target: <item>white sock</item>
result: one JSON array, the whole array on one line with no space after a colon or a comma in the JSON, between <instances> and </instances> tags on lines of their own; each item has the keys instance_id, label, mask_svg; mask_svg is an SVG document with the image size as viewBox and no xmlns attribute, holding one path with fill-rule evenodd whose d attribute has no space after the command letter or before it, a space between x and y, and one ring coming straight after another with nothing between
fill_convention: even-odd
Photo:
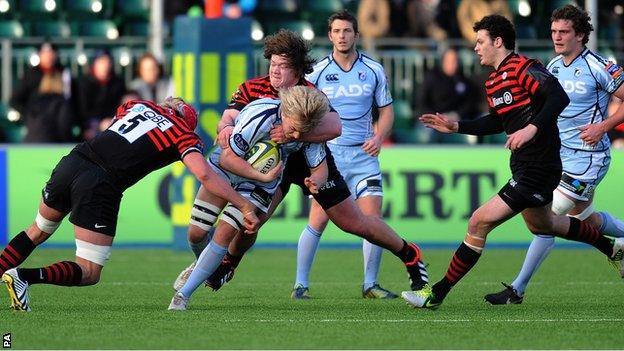
<instances>
[{"instance_id":1,"label":"white sock","mask_svg":"<svg viewBox=\"0 0 624 351\"><path fill-rule=\"evenodd\" d=\"M363 291L373 286L377 281L377 280L383 248L376 245L372 244L366 240L363 240L363 246L362 244L364 263L364 274Z\"/></svg>"},{"instance_id":2,"label":"white sock","mask_svg":"<svg viewBox=\"0 0 624 351\"><path fill-rule=\"evenodd\" d=\"M309 287L309 275L313 262L319 243L322 233L312 228L308 225L302 232L298 241L297 254L297 266L295 287L300 284L305 287Z\"/></svg>"},{"instance_id":3,"label":"white sock","mask_svg":"<svg viewBox=\"0 0 624 351\"><path fill-rule=\"evenodd\" d=\"M179 291L184 297L189 298L196 289L214 272L221 262L227 251L227 248L220 246L213 241L211 241L199 257L193 270L187 281Z\"/></svg>"},{"instance_id":4,"label":"white sock","mask_svg":"<svg viewBox=\"0 0 624 351\"><path fill-rule=\"evenodd\" d=\"M599 230L601 234L613 237L624 237L624 223L619 219L614 217L610 214L606 212L601 212L597 213L601 216L603 222Z\"/></svg>"},{"instance_id":5,"label":"white sock","mask_svg":"<svg viewBox=\"0 0 624 351\"><path fill-rule=\"evenodd\" d=\"M523 263L521 270L515 280L511 284L520 296L522 296L532 276L537 270L543 261L548 255L554 245L555 239L553 236L545 235L535 235L530 245Z\"/></svg>"}]
</instances>

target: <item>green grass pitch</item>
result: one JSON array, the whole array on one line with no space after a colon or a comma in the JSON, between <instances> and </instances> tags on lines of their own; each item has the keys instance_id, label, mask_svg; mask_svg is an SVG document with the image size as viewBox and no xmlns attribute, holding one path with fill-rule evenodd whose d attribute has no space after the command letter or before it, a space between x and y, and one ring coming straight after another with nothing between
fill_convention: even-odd
<instances>
[{"instance_id":1,"label":"green grass pitch","mask_svg":"<svg viewBox=\"0 0 624 351\"><path fill-rule=\"evenodd\" d=\"M8 310L8 297L3 287L0 296L5 307L0 312L0 333L11 333L13 349L423 349L621 349L624 302L623 283L602 255L592 250L554 250L534 279L523 305L489 307L483 300L483 294L501 289L500 281L510 282L524 258L524 250L486 250L477 267L456 286L438 311L411 309L400 299L384 301L365 300L361 298L362 259L360 250L320 249L311 277L311 293L314 299L307 301L292 301L290 297L295 267L295 250L258 249L251 252L243 261L233 281L216 293L202 287L194 294L187 312L170 312L166 310L172 295L171 283L179 271L189 263L192 254L165 250L133 250L115 249L99 284L91 287L76 288L36 285L31 288L32 313L19 313ZM408 288L406 275L399 261L385 252L380 277L381 284L397 293ZM424 250L432 281L437 281L446 269L453 250ZM73 257L73 250L36 250L24 267L38 266Z\"/></svg>"}]
</instances>

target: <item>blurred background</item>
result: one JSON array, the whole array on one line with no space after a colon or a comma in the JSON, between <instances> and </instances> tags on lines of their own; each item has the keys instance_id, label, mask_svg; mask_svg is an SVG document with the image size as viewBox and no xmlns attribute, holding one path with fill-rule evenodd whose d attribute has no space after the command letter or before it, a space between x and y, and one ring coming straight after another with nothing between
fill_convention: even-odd
<instances>
[{"instance_id":1,"label":"blurred background","mask_svg":"<svg viewBox=\"0 0 624 351\"><path fill-rule=\"evenodd\" d=\"M524 55L539 58L545 65L553 56L550 34L550 15L553 10L568 3L576 3L589 11L596 31L590 41L591 48L615 61L624 60L624 2L616 0L508 0L254 0L212 1L210 5L218 4L218 16L233 20L251 19L250 37L254 46L252 72L247 72L248 77L266 74L268 66L262 55L263 38L281 28L291 29L312 42L314 57L321 58L330 51L326 19L331 13L345 8L358 16L361 31L360 49L381 61L386 70L395 102L395 128L389 143L411 144L448 143L501 143L504 135L480 139L459 135L439 135L423 129L414 120L421 112L436 111L456 113L457 118L471 119L488 111L481 86L489 70L480 66L473 52L473 22L488 14L498 13L512 18L517 27L517 50ZM203 17L208 7L202 0L0 0L0 143L70 143L92 138L105 124L118 104L128 99L139 98L159 100L175 93L175 82L171 81L174 41L174 19L178 16ZM41 88L41 78L45 76L57 83ZM614 140L623 133L613 133Z\"/></svg>"}]
</instances>

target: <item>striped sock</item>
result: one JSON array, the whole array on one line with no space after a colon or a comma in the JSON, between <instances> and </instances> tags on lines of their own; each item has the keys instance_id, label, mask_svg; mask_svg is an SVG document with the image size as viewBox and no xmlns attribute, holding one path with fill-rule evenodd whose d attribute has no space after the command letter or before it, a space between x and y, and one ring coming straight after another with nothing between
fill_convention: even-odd
<instances>
[{"instance_id":1,"label":"striped sock","mask_svg":"<svg viewBox=\"0 0 624 351\"><path fill-rule=\"evenodd\" d=\"M0 277L7 270L19 266L32 252L36 246L23 230L12 239L0 254Z\"/></svg>"},{"instance_id":2,"label":"striped sock","mask_svg":"<svg viewBox=\"0 0 624 351\"><path fill-rule=\"evenodd\" d=\"M433 293L438 301L442 301L446 296L454 285L468 273L477 262L482 253L480 253L475 251L463 242L456 251L450 263L445 276L432 287Z\"/></svg>"},{"instance_id":3,"label":"striped sock","mask_svg":"<svg viewBox=\"0 0 624 351\"><path fill-rule=\"evenodd\" d=\"M61 261L45 267L30 269L18 269L18 273L21 279L25 280L30 284L50 284L64 286L76 286L80 285L82 278L82 268L77 263L68 261Z\"/></svg>"},{"instance_id":4,"label":"striped sock","mask_svg":"<svg viewBox=\"0 0 624 351\"><path fill-rule=\"evenodd\" d=\"M599 232L596 228L586 222L570 216L570 225L569 230L565 239L587 243L595 247L610 258L613 250L613 244L612 240L607 238L601 234Z\"/></svg>"}]
</instances>

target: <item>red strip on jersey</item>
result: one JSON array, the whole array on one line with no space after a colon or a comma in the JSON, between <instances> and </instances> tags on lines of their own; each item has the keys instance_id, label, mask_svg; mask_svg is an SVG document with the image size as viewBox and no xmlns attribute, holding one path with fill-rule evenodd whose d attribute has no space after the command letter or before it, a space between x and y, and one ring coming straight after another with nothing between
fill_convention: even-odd
<instances>
[{"instance_id":1,"label":"red strip on jersey","mask_svg":"<svg viewBox=\"0 0 624 351\"><path fill-rule=\"evenodd\" d=\"M512 105L501 108L496 110L497 113L502 115L509 111L514 109L525 105L530 104L531 100L529 99L525 99L523 100L518 102Z\"/></svg>"},{"instance_id":2,"label":"red strip on jersey","mask_svg":"<svg viewBox=\"0 0 624 351\"><path fill-rule=\"evenodd\" d=\"M147 134L151 140L153 144L157 147L158 151L163 151L163 148L161 144L155 136L153 131L149 131Z\"/></svg>"}]
</instances>

